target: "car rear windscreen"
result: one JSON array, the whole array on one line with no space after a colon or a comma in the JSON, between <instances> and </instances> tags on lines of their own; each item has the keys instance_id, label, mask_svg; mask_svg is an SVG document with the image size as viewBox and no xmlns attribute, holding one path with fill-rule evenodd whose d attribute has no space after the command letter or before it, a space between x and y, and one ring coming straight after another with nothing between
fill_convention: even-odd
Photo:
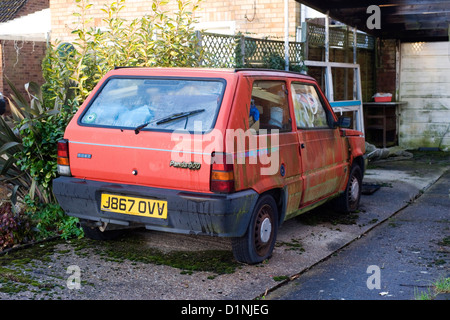
<instances>
[{"instance_id":1,"label":"car rear windscreen","mask_svg":"<svg viewBox=\"0 0 450 320\"><path fill-rule=\"evenodd\" d=\"M166 130L170 131L177 130L200 131L204 132L213 128L222 99L225 86L225 81L221 79L195 79L129 78L112 78L104 85L85 110L80 120L81 125L109 127L125 129L144 130Z\"/></svg>"}]
</instances>

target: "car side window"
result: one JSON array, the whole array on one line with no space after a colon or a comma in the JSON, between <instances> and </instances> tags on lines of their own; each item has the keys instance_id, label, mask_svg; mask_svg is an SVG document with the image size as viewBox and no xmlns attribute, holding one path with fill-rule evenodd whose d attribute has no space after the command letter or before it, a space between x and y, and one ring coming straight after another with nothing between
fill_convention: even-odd
<instances>
[{"instance_id":1,"label":"car side window","mask_svg":"<svg viewBox=\"0 0 450 320\"><path fill-rule=\"evenodd\" d=\"M273 129L277 129L281 132L291 131L292 129L291 121L290 117L286 83L283 81L273 81L266 80L262 81L255 81L253 84L251 101L249 119L249 126L258 132L261 129L266 129L269 131Z\"/></svg>"},{"instance_id":2,"label":"car side window","mask_svg":"<svg viewBox=\"0 0 450 320\"><path fill-rule=\"evenodd\" d=\"M297 128L329 128L327 120L327 113L322 104L315 87L313 85L298 83L291 83L291 91Z\"/></svg>"}]
</instances>

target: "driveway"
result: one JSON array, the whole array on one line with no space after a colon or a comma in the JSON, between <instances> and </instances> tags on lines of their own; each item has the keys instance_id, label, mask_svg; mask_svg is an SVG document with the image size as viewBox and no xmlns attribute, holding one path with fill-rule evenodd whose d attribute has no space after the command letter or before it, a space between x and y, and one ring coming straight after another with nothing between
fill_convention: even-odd
<instances>
[{"instance_id":1,"label":"driveway","mask_svg":"<svg viewBox=\"0 0 450 320\"><path fill-rule=\"evenodd\" d=\"M302 300L376 300L446 299L450 298L450 293L441 294L432 287L434 283L450 278L450 234L449 230L450 212L449 188L450 184L450 171L447 171L437 182L412 204L386 221L357 241L355 241L325 261L308 270L297 279L268 295L265 299Z\"/></svg>"},{"instance_id":2,"label":"driveway","mask_svg":"<svg viewBox=\"0 0 450 320\"><path fill-rule=\"evenodd\" d=\"M237 263L232 258L230 241L226 239L182 235L140 230L117 241L103 242L81 239L46 241L32 246L11 251L0 256L0 299L73 299L77 300L94 299L116 299L139 300L155 299L174 300L243 300L264 298L269 292L295 279L299 274L324 260L371 230L416 199L440 177L448 167L449 156L433 158L428 155L416 154L415 159L378 162L373 163L366 173L364 184L380 184L380 189L370 195L362 195L360 212L347 216L338 215L325 206L286 222L280 227L277 244L271 260L252 266Z\"/></svg>"}]
</instances>

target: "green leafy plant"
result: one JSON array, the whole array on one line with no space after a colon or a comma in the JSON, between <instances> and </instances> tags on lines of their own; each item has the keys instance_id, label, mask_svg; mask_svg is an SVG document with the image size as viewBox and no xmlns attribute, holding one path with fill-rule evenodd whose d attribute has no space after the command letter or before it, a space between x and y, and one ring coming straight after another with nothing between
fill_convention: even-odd
<instances>
[{"instance_id":1,"label":"green leafy plant","mask_svg":"<svg viewBox=\"0 0 450 320\"><path fill-rule=\"evenodd\" d=\"M198 67L203 56L203 52L194 29L194 12L198 10L200 1L189 1L177 0L178 10L169 13L165 8L169 1L153 0L149 7L150 13L130 21L120 16L125 6L125 0L119 0L104 6L101 10L106 14L103 20L104 28L88 27L92 19L89 15L92 5L86 0L76 0L78 11L73 14L79 19L79 28L72 31L76 38L71 44L57 42L49 46L43 65L44 77L46 81L45 91L52 95L51 99L57 103L75 110L88 95L101 78L109 71L118 66L165 67ZM67 90L72 90L72 94L67 94Z\"/></svg>"},{"instance_id":2,"label":"green leafy plant","mask_svg":"<svg viewBox=\"0 0 450 320\"><path fill-rule=\"evenodd\" d=\"M12 97L9 101L12 117L8 123L0 121L5 136L4 145L15 146L8 148L4 148L8 165L3 167L3 171L14 171L8 181L18 185L21 191L19 194L23 197L27 193L33 200L36 196L38 202L47 203L54 202L50 184L51 180L56 176L56 143L63 135L63 128L59 127L64 120L60 120L61 113L59 109L48 109L44 105L40 88L36 83L31 82L24 86L29 96L30 102L20 93L11 81L6 79L13 92ZM14 124L14 131L5 127ZM10 142L5 142L7 137Z\"/></svg>"},{"instance_id":3,"label":"green leafy plant","mask_svg":"<svg viewBox=\"0 0 450 320\"><path fill-rule=\"evenodd\" d=\"M12 116L5 119L0 118L0 138L3 145L0 149L2 162L0 164L2 171L1 179L13 186L10 209L18 216L22 216L15 209L17 198L21 199L23 211L30 219L28 226L34 225L36 231L35 238L44 238L52 234L60 234L65 236L80 235L80 230L70 217L64 215L52 193L51 182L57 175L56 151L57 141L63 137L64 128L70 116L59 104L44 104L41 88L36 83L30 82L25 87L29 99L25 98L10 81L6 79L13 92L9 100ZM15 240L8 236L8 242Z\"/></svg>"},{"instance_id":4,"label":"green leafy plant","mask_svg":"<svg viewBox=\"0 0 450 320\"><path fill-rule=\"evenodd\" d=\"M89 27L92 18L88 16L92 5L86 0L76 0L78 10L73 15L79 18L79 28L72 31L76 39L70 44L57 41L48 47L42 66L45 82L42 87L30 81L25 87L28 96L23 96L10 80L6 79L13 93L9 99L11 110L11 116L4 119L0 116L0 181L11 186L11 191L21 202L27 215L37 230L36 237L43 238L57 234L65 238L82 235L82 231L77 225L78 219L66 216L53 195L51 182L57 175L57 141L62 138L65 128L79 107L102 77L116 66L178 67L185 66L193 67L199 65L203 53L194 30L195 19L193 13L198 9L200 1L177 0L178 10L169 13L165 8L169 1L165 0L152 0L150 8L150 13L139 18L129 21L121 17L121 12L125 6L125 0L118 0L103 7L105 29ZM6 241L9 246L14 239L10 237ZM15 198L10 209L14 211Z\"/></svg>"}]
</instances>

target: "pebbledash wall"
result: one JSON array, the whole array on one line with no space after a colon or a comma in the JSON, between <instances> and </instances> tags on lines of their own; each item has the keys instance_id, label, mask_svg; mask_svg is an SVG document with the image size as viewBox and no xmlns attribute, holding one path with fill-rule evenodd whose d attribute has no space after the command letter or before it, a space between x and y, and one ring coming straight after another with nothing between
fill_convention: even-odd
<instances>
[{"instance_id":1,"label":"pebbledash wall","mask_svg":"<svg viewBox=\"0 0 450 320\"><path fill-rule=\"evenodd\" d=\"M238 32L255 34L259 37L268 36L282 39L284 35L284 1L262 0L202 0L199 9L194 15L199 22L199 28L218 33L233 34ZM76 28L80 20L72 14L78 11L76 0L50 0L52 33L51 38L53 42L57 40L64 42L69 42L75 38L70 32ZM125 0L125 8L120 12L123 18L131 20L151 12L152 0ZM300 4L294 0L289 0L289 33L291 41L295 40L296 29L300 24ZM100 9L113 1L101 0L90 0L89 3L93 5L89 10L89 16L94 18L93 25L101 27L106 14ZM164 7L169 13L179 9L175 1L170 1Z\"/></svg>"}]
</instances>

